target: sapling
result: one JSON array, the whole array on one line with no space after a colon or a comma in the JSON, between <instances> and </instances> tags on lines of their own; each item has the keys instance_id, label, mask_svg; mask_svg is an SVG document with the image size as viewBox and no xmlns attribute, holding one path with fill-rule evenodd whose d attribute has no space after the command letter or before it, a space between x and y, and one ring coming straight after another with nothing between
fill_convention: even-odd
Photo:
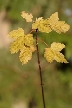
<instances>
[{"instance_id":1,"label":"sapling","mask_svg":"<svg viewBox=\"0 0 72 108\"><path fill-rule=\"evenodd\" d=\"M19 58L22 63L22 65L26 64L30 59L31 61L32 55L32 53L36 51L37 52L37 56L39 69L40 76L41 86L42 93L43 107L46 108L45 104L44 91L42 78L42 74L39 55L38 41L39 41L43 42L46 46L44 53L44 56L48 62L52 63L55 59L58 62L64 63L68 63L69 62L65 59L64 55L60 52L64 47L65 49L65 45L63 43L59 43L53 42L50 47L49 47L47 43L42 40L42 39L38 37L38 31L48 33L54 30L55 31L60 34L62 33L60 32L64 32L64 33L70 29L70 26L66 23L64 22L66 21L59 21L58 14L58 12L56 12L49 17L51 18L43 19L43 17L36 18L35 22L34 20L33 22L33 15L31 14L29 14L24 11L22 13L21 11L21 15L26 21L27 22L32 22L32 30L27 34L25 34L23 29L22 28L18 28L18 30L14 30L9 33L8 36L14 39L15 40L11 43L10 48L11 54L17 53L18 51L20 52L19 57ZM33 31L34 32L36 33L36 37L34 39L33 35Z\"/></svg>"}]
</instances>

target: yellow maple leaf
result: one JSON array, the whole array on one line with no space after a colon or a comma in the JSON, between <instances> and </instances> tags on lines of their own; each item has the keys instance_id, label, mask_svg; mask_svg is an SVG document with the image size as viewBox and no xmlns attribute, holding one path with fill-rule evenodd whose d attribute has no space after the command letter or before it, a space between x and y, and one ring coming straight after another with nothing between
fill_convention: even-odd
<instances>
[{"instance_id":1,"label":"yellow maple leaf","mask_svg":"<svg viewBox=\"0 0 72 108\"><path fill-rule=\"evenodd\" d=\"M14 42L11 43L10 48L11 53L16 53L21 49L23 49L21 48L25 45L28 46L32 46L34 41L33 36L33 34L29 34L25 35L24 32L25 31L21 28L17 29L19 30L15 30L11 31L8 35L10 36L8 37L15 38Z\"/></svg>"},{"instance_id":2,"label":"yellow maple leaf","mask_svg":"<svg viewBox=\"0 0 72 108\"><path fill-rule=\"evenodd\" d=\"M33 15L31 13L29 14L24 11L22 11L21 14L22 17L25 18L27 22L32 22Z\"/></svg>"},{"instance_id":3,"label":"yellow maple leaf","mask_svg":"<svg viewBox=\"0 0 72 108\"><path fill-rule=\"evenodd\" d=\"M54 43L52 43L50 48L45 48L44 56L49 63L50 61L50 63L54 61L52 60L56 60L58 62L64 63L62 62L67 63L68 63L66 59L65 59L63 54L59 52L64 48L65 48L65 45L60 43L52 42Z\"/></svg>"},{"instance_id":4,"label":"yellow maple leaf","mask_svg":"<svg viewBox=\"0 0 72 108\"><path fill-rule=\"evenodd\" d=\"M64 22L66 21L59 21L58 14L58 12L56 12L50 16L51 17L46 19L46 20L48 24L49 26L50 24L51 29L55 31L60 34L61 32L65 32L64 33L70 29L70 26L69 25Z\"/></svg>"}]
</instances>

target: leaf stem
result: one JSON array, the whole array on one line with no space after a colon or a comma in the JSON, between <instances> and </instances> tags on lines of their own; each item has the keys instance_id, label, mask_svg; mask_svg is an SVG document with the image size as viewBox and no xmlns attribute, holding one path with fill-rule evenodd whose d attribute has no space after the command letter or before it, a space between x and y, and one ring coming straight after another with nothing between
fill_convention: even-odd
<instances>
[{"instance_id":1,"label":"leaf stem","mask_svg":"<svg viewBox=\"0 0 72 108\"><path fill-rule=\"evenodd\" d=\"M40 40L42 42L48 47L48 44L45 42L40 38L37 39Z\"/></svg>"},{"instance_id":2,"label":"leaf stem","mask_svg":"<svg viewBox=\"0 0 72 108\"><path fill-rule=\"evenodd\" d=\"M44 91L43 84L44 86L42 79L42 73L40 63L39 53L38 44L38 38L37 33L38 29L36 29L36 43L37 53L38 63L40 76L41 86L42 96L43 104L44 108L46 108L45 104Z\"/></svg>"},{"instance_id":3,"label":"leaf stem","mask_svg":"<svg viewBox=\"0 0 72 108\"><path fill-rule=\"evenodd\" d=\"M36 29L32 29L28 34L31 34L34 30L36 33Z\"/></svg>"}]
</instances>

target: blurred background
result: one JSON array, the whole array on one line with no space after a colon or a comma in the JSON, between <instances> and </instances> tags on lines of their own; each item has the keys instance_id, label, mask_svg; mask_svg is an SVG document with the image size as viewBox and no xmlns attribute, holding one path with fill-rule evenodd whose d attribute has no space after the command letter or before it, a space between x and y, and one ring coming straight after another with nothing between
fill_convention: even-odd
<instances>
[{"instance_id":1,"label":"blurred background","mask_svg":"<svg viewBox=\"0 0 72 108\"><path fill-rule=\"evenodd\" d=\"M24 19L21 16L21 11L25 11L34 15L34 21L36 17L42 17L46 18L50 16L52 13L57 12L58 12L60 21L61 20L63 20L70 25L70 29L67 33L57 34L57 33L53 31L50 33L49 34L45 33L40 33L39 31L39 37L40 37L49 45L53 42L60 42L65 44L67 46L66 47L62 52L65 56L66 58L69 62L69 64L61 64L54 61L52 64L48 63L43 56L44 48L45 47L46 47L43 43L39 42L39 46L40 56L42 71L44 87L45 96L46 108L72 108L72 0L0 0L0 108L43 108L42 98L41 93L41 89L40 85L39 74L38 68L37 59L36 53L33 54L33 58L25 65L22 65L19 60L19 52L18 54L14 54L12 55L9 50L10 42L11 44L11 39L7 37L7 34L11 31L15 29L18 29L18 27L22 27L25 31L27 34L31 29L31 23L26 23Z\"/></svg>"}]
</instances>

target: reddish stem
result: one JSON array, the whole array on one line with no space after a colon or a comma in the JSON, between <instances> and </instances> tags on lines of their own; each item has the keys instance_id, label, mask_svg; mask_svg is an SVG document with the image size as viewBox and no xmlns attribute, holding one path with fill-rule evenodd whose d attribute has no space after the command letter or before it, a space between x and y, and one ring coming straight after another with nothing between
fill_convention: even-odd
<instances>
[{"instance_id":1,"label":"reddish stem","mask_svg":"<svg viewBox=\"0 0 72 108\"><path fill-rule=\"evenodd\" d=\"M41 86L42 95L43 103L44 108L46 108L45 104L44 91L42 78L42 73L40 63L39 53L38 44L38 38L37 33L38 29L36 29L36 43L37 53L38 63L40 76Z\"/></svg>"}]
</instances>

